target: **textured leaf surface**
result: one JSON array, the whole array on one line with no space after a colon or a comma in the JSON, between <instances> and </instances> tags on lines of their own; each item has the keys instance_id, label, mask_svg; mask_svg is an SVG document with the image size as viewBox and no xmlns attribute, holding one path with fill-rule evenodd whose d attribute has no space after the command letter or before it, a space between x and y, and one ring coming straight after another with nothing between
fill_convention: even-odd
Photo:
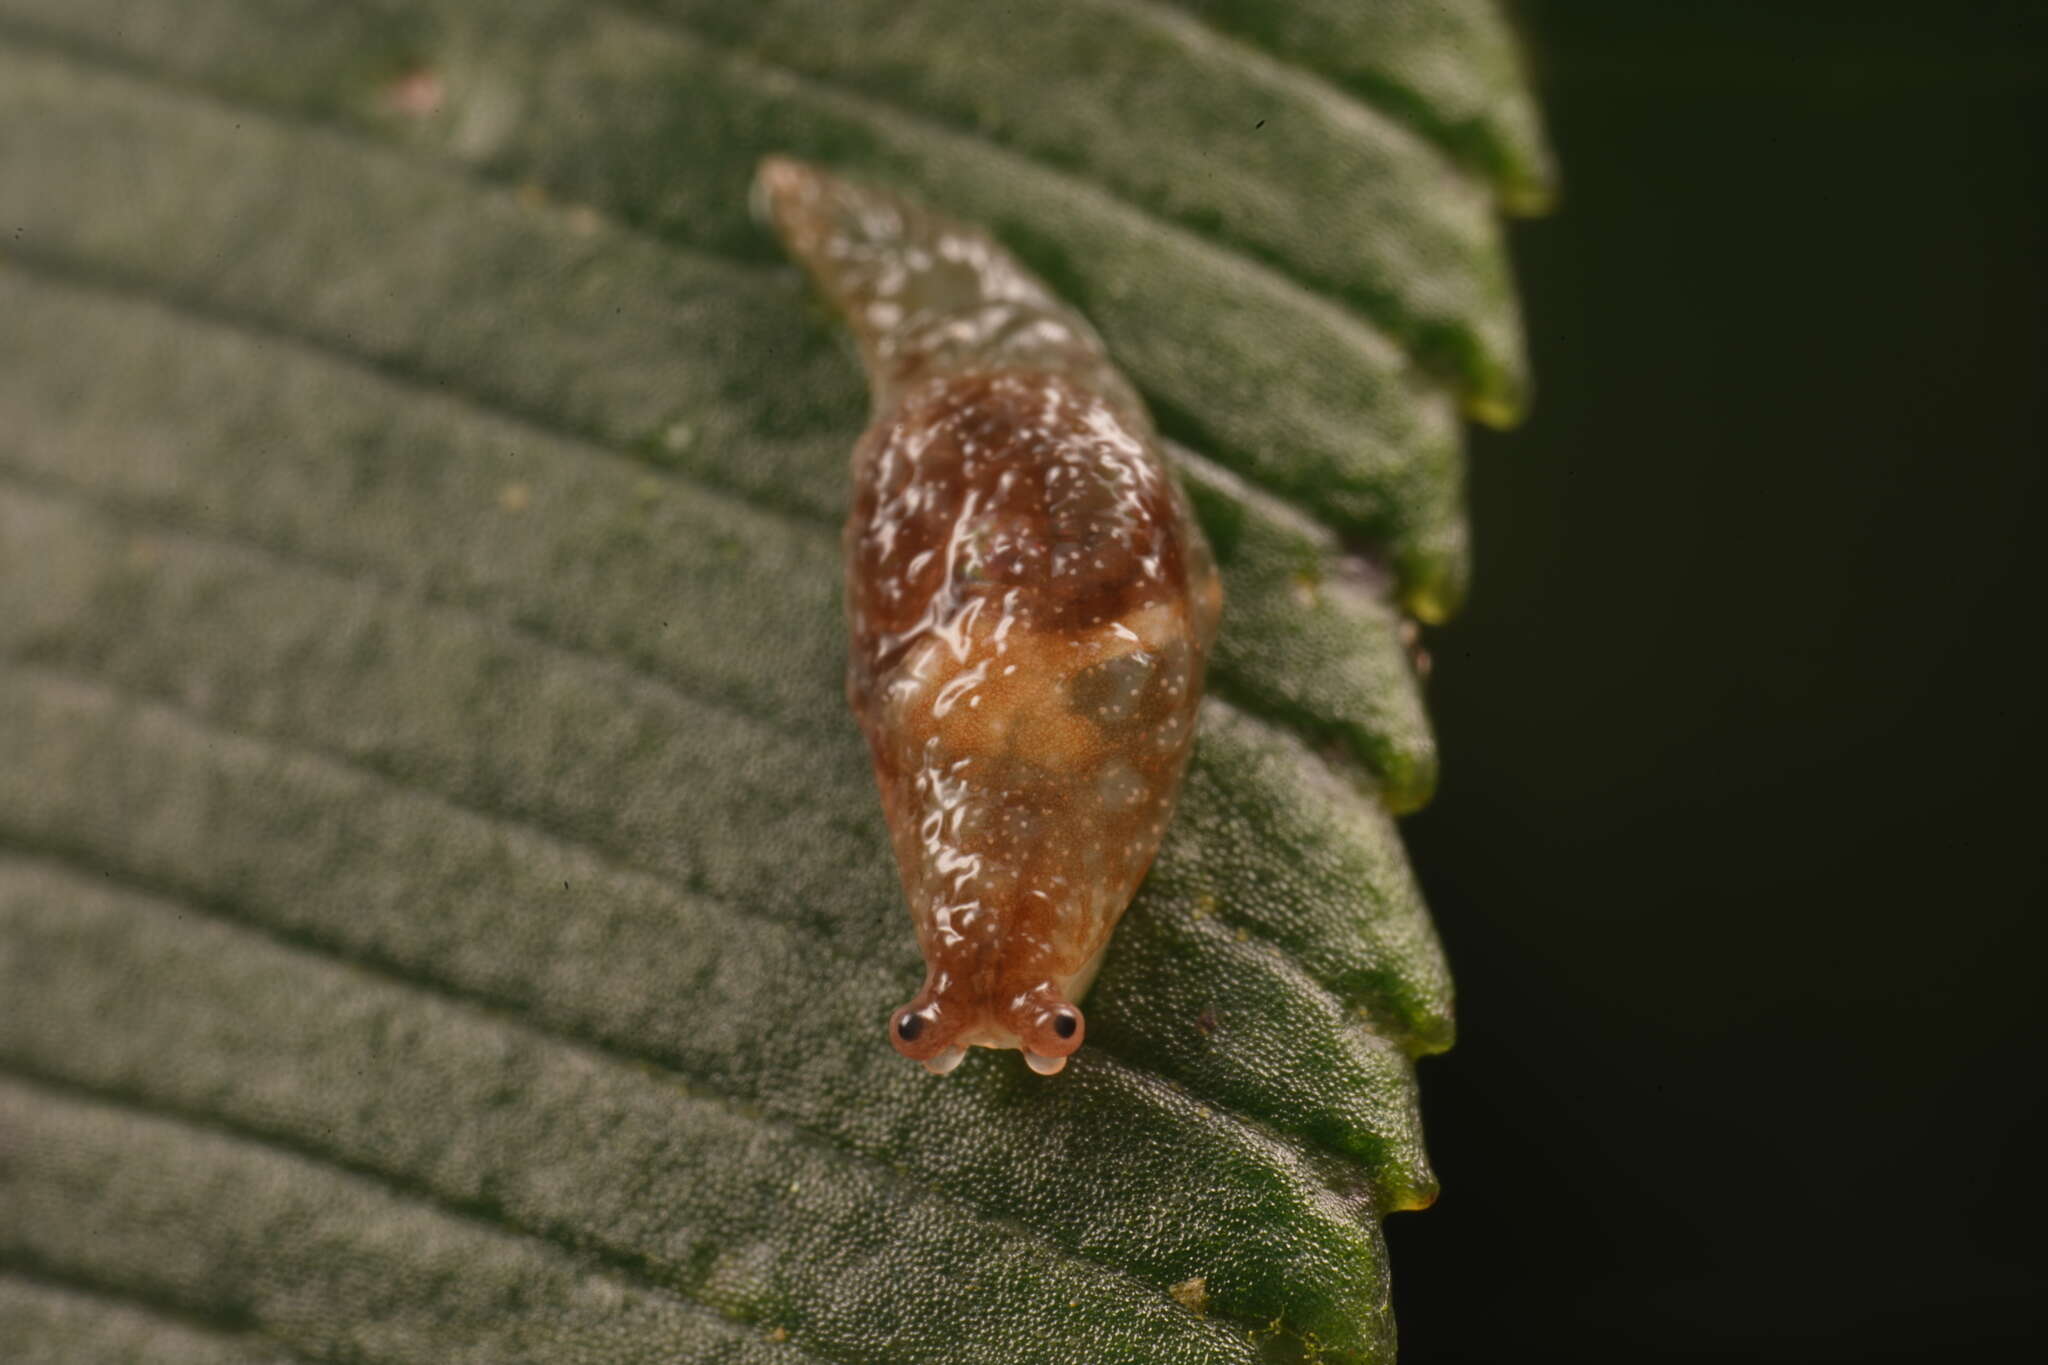
<instances>
[{"instance_id":1,"label":"textured leaf surface","mask_svg":"<svg viewBox=\"0 0 2048 1365\"><path fill-rule=\"evenodd\" d=\"M1295 0L1278 4L1263 0L1166 0L1276 56L1320 74L1423 133L1490 178L1506 210L1522 213L1542 212L1555 196L1555 171L1524 76L1520 50L1495 0Z\"/></svg>"},{"instance_id":2,"label":"textured leaf surface","mask_svg":"<svg viewBox=\"0 0 2048 1365\"><path fill-rule=\"evenodd\" d=\"M1436 120L1234 37L1222 18L1148 0L1011 7L190 0L0 0L0 1071L0 1336L45 1360L1243 1361L1390 1355L1381 1215L1430 1199L1411 1060L1450 1041L1449 980L1388 813L1426 799L1436 765L1396 607L1447 611L1463 581L1456 410L1512 407L1522 364L1494 225L1452 95ZM744 212L751 163L769 149L822 158L989 224L1090 312L1163 418L1224 568L1230 606L1195 764L1170 837L1089 1001L1090 1047L1054 1081L986 1053L938 1083L895 1057L879 1024L919 974L860 741L843 709L835 526L865 395L847 350ZM1455 25L1387 49L1415 92L1474 90Z\"/></svg>"}]
</instances>

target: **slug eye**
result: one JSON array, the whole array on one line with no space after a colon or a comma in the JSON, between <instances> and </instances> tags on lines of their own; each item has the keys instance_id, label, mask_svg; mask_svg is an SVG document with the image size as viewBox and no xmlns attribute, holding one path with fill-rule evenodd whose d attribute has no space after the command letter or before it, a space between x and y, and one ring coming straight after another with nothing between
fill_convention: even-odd
<instances>
[{"instance_id":1,"label":"slug eye","mask_svg":"<svg viewBox=\"0 0 2048 1365\"><path fill-rule=\"evenodd\" d=\"M1042 1004L1025 1020L1020 1020L1018 1030L1022 1047L1033 1070L1045 1075L1055 1074L1082 1044L1085 1028L1084 1016L1078 1008L1063 1000L1058 1000L1047 1008Z\"/></svg>"},{"instance_id":2,"label":"slug eye","mask_svg":"<svg viewBox=\"0 0 2048 1365\"><path fill-rule=\"evenodd\" d=\"M902 1055L916 1061L928 1063L947 1050L947 1032L937 1004L919 1005L914 1002L896 1010L888 1019L887 1032L893 1046Z\"/></svg>"}]
</instances>

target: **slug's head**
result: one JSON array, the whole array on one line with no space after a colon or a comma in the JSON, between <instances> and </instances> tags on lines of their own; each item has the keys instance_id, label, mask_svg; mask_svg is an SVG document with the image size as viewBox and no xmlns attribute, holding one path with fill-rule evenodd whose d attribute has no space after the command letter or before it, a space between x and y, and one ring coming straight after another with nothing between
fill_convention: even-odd
<instances>
[{"instance_id":1,"label":"slug's head","mask_svg":"<svg viewBox=\"0 0 2048 1365\"><path fill-rule=\"evenodd\" d=\"M1020 1049L1032 1070L1044 1076L1058 1073L1085 1038L1085 1021L1081 1012L1049 981L1002 999L976 998L959 989L947 989L954 983L937 973L915 999L892 1013L889 1023L890 1040L897 1050L935 1074L945 1075L959 1064L969 1046Z\"/></svg>"}]
</instances>

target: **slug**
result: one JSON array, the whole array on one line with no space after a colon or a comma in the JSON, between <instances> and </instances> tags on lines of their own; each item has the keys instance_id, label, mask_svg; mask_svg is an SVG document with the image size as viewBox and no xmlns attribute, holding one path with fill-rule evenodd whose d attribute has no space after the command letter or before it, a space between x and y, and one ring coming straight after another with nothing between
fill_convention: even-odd
<instances>
[{"instance_id":1,"label":"slug","mask_svg":"<svg viewBox=\"0 0 2048 1365\"><path fill-rule=\"evenodd\" d=\"M759 169L755 204L854 333L870 383L873 418L852 452L852 499L844 535L850 705L866 738L926 975L922 990L888 1020L894 1047L938 1075L952 1071L970 1046L1021 1049L1034 1072L1057 1074L1086 1034L1078 1002L1093 979L1111 934L1155 858L1187 761L1223 595L1211 553L1163 456L1147 411L1090 326L985 233L792 159L769 158Z\"/></svg>"}]
</instances>

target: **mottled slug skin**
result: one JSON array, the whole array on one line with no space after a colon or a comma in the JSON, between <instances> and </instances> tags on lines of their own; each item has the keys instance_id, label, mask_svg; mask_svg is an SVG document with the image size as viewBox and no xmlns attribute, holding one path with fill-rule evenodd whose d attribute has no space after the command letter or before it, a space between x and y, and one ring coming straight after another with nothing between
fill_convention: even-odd
<instances>
[{"instance_id":1,"label":"mottled slug skin","mask_svg":"<svg viewBox=\"0 0 2048 1365\"><path fill-rule=\"evenodd\" d=\"M1207 546L1163 460L1147 413L1087 325L984 234L803 164L773 158L760 169L759 200L782 240L851 323L871 379L874 418L853 452L853 495L845 537L851 705L867 738L927 976L919 995L891 1016L890 1037L903 1053L943 1073L972 1046L1021 1048L1034 1069L1051 1075L1080 1044L1085 1029L1077 1007L1108 939L1156 854L1188 756L1222 593Z\"/></svg>"}]
</instances>

